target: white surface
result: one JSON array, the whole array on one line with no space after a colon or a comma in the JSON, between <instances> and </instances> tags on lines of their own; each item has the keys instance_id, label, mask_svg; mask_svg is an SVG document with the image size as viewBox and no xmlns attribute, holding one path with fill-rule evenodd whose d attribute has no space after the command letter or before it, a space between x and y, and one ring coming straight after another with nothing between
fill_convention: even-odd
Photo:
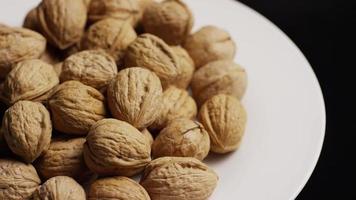
<instances>
[{"instance_id":1,"label":"white surface","mask_svg":"<svg viewBox=\"0 0 356 200\"><path fill-rule=\"evenodd\" d=\"M228 0L186 0L195 14L196 22L196 28L209 24L217 25L229 31L238 45L236 61L247 68L249 79L248 90L243 100L248 113L248 123L246 133L241 148L236 152L230 155L215 157L210 157L206 160L216 170L220 177L219 184L211 199L218 200L283 200L295 198L309 178L316 164L322 145L325 128L325 113L324 104L320 87L310 66L305 58L296 46L275 26L259 14L244 5ZM16 25L20 25L27 10L36 4L39 0L0 0L0 22Z\"/></svg>"}]
</instances>

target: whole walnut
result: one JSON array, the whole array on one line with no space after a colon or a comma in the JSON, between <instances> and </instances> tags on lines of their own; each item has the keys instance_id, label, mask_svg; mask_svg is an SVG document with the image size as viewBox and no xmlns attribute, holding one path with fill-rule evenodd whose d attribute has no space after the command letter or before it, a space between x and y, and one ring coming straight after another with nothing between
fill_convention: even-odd
<instances>
[{"instance_id":1,"label":"whole walnut","mask_svg":"<svg viewBox=\"0 0 356 200\"><path fill-rule=\"evenodd\" d=\"M59 131L64 133L78 135L86 135L90 128L95 122L105 118L106 115L105 100L104 96L96 89L85 85L77 81L68 81L63 83L56 88L54 93L49 100L49 107L51 111L54 128Z\"/></svg>"},{"instance_id":2,"label":"whole walnut","mask_svg":"<svg viewBox=\"0 0 356 200\"><path fill-rule=\"evenodd\" d=\"M33 196L34 196L33 200L86 200L86 197L85 192L82 186L77 183L76 181L69 177L63 176L58 176L52 178L48 180L44 183L35 191Z\"/></svg>"},{"instance_id":3,"label":"whole walnut","mask_svg":"<svg viewBox=\"0 0 356 200\"><path fill-rule=\"evenodd\" d=\"M115 175L132 176L143 170L143 169L151 160L150 154L151 152L151 146L146 137L138 130L126 122L114 119L103 119L94 124L91 128L88 134L86 143L84 145L84 158L86 163L90 170L100 175Z\"/></svg>"},{"instance_id":4,"label":"whole walnut","mask_svg":"<svg viewBox=\"0 0 356 200\"><path fill-rule=\"evenodd\" d=\"M213 193L218 181L218 177L215 172L202 162L194 158L186 157L163 157L154 160L147 165L141 178L140 184L146 189L152 200L158 200L162 199L167 200L206 200Z\"/></svg>"},{"instance_id":5,"label":"whole walnut","mask_svg":"<svg viewBox=\"0 0 356 200\"><path fill-rule=\"evenodd\" d=\"M158 116L154 122L149 128L152 129L160 130L163 128L171 121L178 118L183 118L192 119L196 117L197 111L197 105L193 99L186 90L180 89L173 86L168 87L163 93L163 97L161 101L161 111Z\"/></svg>"},{"instance_id":6,"label":"whole walnut","mask_svg":"<svg viewBox=\"0 0 356 200\"><path fill-rule=\"evenodd\" d=\"M232 61L226 60L222 60L220 61L216 61L209 63L195 72L191 83L192 93L194 98L200 106L208 99L215 95L220 94L226 94L231 95L239 99L243 98L247 85L247 76L246 72L240 65L236 64Z\"/></svg>"},{"instance_id":7,"label":"whole walnut","mask_svg":"<svg viewBox=\"0 0 356 200\"><path fill-rule=\"evenodd\" d=\"M208 63L213 61L220 60L232 60L235 54L236 50L236 46L230 35L225 31L216 27L212 26L205 26L192 35L188 36L184 44L184 48L188 51L194 62L197 68L199 68Z\"/></svg>"},{"instance_id":8,"label":"whole walnut","mask_svg":"<svg viewBox=\"0 0 356 200\"><path fill-rule=\"evenodd\" d=\"M46 46L46 39L41 35L36 32L23 28L13 28L6 26L0 26L0 79L5 78L7 74L11 71L12 65L16 63L27 59L31 59L40 57L45 50Z\"/></svg>"},{"instance_id":9,"label":"whole walnut","mask_svg":"<svg viewBox=\"0 0 356 200\"><path fill-rule=\"evenodd\" d=\"M211 147L210 151L217 153L227 153L236 150L239 146L245 130L246 122L247 118L245 109L237 99L233 97L228 95L221 94L213 97L205 102L201 108L199 112L198 118L205 128L210 135Z\"/></svg>"},{"instance_id":10,"label":"whole walnut","mask_svg":"<svg viewBox=\"0 0 356 200\"><path fill-rule=\"evenodd\" d=\"M5 159L0 159L0 199L5 200L28 200L32 199L32 196L37 187L40 185L41 181L34 167L30 164L26 164L18 161Z\"/></svg>"},{"instance_id":11,"label":"whole walnut","mask_svg":"<svg viewBox=\"0 0 356 200\"><path fill-rule=\"evenodd\" d=\"M107 92L108 100L108 104L112 114L116 118L128 122L135 127L139 129L145 128L152 124L159 114L161 109L160 105L162 96L162 89L159 78L152 72L146 69L138 67L134 67L121 70L108 86Z\"/></svg>"},{"instance_id":12,"label":"whole walnut","mask_svg":"<svg viewBox=\"0 0 356 200\"><path fill-rule=\"evenodd\" d=\"M178 58L180 62L181 74L178 76L177 81L175 84L178 88L186 89L189 85L193 76L194 70L195 72L195 67L194 63L192 59L189 55L187 51L183 48L179 46L173 46L172 49L178 57Z\"/></svg>"},{"instance_id":13,"label":"whole walnut","mask_svg":"<svg viewBox=\"0 0 356 200\"><path fill-rule=\"evenodd\" d=\"M52 126L49 113L47 109L40 103L33 102L29 101L19 101L9 108L4 114L2 126L4 136L8 145L12 152L19 156L28 163L32 162L41 155L44 150L48 149L50 143L52 132Z\"/></svg>"},{"instance_id":14,"label":"whole walnut","mask_svg":"<svg viewBox=\"0 0 356 200\"><path fill-rule=\"evenodd\" d=\"M156 73L156 75L160 78L163 88L165 88L172 84L175 84L177 81L177 77L181 75L181 70L178 56L174 53L172 49L162 40L154 35L148 34L142 34L128 47L125 56L124 62L126 67L141 67L146 68Z\"/></svg>"},{"instance_id":15,"label":"whole walnut","mask_svg":"<svg viewBox=\"0 0 356 200\"><path fill-rule=\"evenodd\" d=\"M74 44L80 40L83 34L86 22L87 16L87 8L83 0L42 0L41 4L37 7L37 17L40 31L44 34L50 43L62 50L67 48Z\"/></svg>"},{"instance_id":16,"label":"whole walnut","mask_svg":"<svg viewBox=\"0 0 356 200\"><path fill-rule=\"evenodd\" d=\"M173 156L182 157L194 157L202 161L208 154L210 149L210 142L208 134L201 124L195 121L188 119L181 118L171 121L159 134L154 141L152 147L152 151L153 157Z\"/></svg>"},{"instance_id":17,"label":"whole walnut","mask_svg":"<svg viewBox=\"0 0 356 200\"><path fill-rule=\"evenodd\" d=\"M96 200L109 199L130 200L151 200L145 189L139 184L133 180L129 178L125 177L116 176L114 177L102 178L97 180L93 182L89 188L88 195L88 200Z\"/></svg>"},{"instance_id":18,"label":"whole walnut","mask_svg":"<svg viewBox=\"0 0 356 200\"><path fill-rule=\"evenodd\" d=\"M163 39L167 43L171 45L177 45L182 43L186 38L190 32L193 26L194 19L192 14L190 10L184 2L180 0L166 0L160 3L156 2L147 7L144 13L142 22L145 32L153 34Z\"/></svg>"},{"instance_id":19,"label":"whole walnut","mask_svg":"<svg viewBox=\"0 0 356 200\"><path fill-rule=\"evenodd\" d=\"M42 61L37 59L28 59L20 62L15 65L5 80L4 85L3 92L3 96L6 100L8 104L12 104L20 100L26 100L39 101L46 98L44 96L50 92L59 82L58 76L54 70L53 66Z\"/></svg>"},{"instance_id":20,"label":"whole walnut","mask_svg":"<svg viewBox=\"0 0 356 200\"><path fill-rule=\"evenodd\" d=\"M136 39L137 35L135 31L131 25L127 22L122 21L110 18L108 18L97 22L89 27L82 41L81 45L83 49L103 49L112 56L119 65L122 61L122 59L127 48L132 42Z\"/></svg>"},{"instance_id":21,"label":"whole walnut","mask_svg":"<svg viewBox=\"0 0 356 200\"><path fill-rule=\"evenodd\" d=\"M74 54L66 59L63 63L60 78L62 82L70 80L76 80L81 82L86 85L99 89L105 88L112 78L114 78L118 70L114 59L108 54L102 50L87 50Z\"/></svg>"},{"instance_id":22,"label":"whole walnut","mask_svg":"<svg viewBox=\"0 0 356 200\"><path fill-rule=\"evenodd\" d=\"M39 26L37 16L37 7L36 7L32 9L26 14L28 15L26 15L23 23L23 27L26 28L36 31L39 31L39 27L37 26Z\"/></svg>"}]
</instances>

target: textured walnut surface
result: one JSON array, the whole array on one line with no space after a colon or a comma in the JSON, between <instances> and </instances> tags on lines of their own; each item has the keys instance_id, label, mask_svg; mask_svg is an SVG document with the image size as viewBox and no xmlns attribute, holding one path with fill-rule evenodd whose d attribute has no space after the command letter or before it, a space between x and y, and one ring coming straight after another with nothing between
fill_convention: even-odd
<instances>
[{"instance_id":1,"label":"textured walnut surface","mask_svg":"<svg viewBox=\"0 0 356 200\"><path fill-rule=\"evenodd\" d=\"M193 76L193 74L195 70L195 66L194 62L185 49L179 46L173 46L172 49L178 57L179 61L181 70L181 74L177 77L177 81L173 84L179 88L186 89L189 85Z\"/></svg>"}]
</instances>

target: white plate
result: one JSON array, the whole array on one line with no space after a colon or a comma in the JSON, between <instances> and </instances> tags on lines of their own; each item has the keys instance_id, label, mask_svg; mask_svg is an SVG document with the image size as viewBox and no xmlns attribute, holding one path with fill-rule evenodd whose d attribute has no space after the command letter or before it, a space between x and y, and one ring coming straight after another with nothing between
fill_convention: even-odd
<instances>
[{"instance_id":1,"label":"white plate","mask_svg":"<svg viewBox=\"0 0 356 200\"><path fill-rule=\"evenodd\" d=\"M243 102L248 112L248 123L246 133L241 148L236 152L229 155L207 159L208 163L217 171L220 177L219 184L211 199L222 200L283 200L295 198L309 178L316 164L322 146L325 129L325 112L323 99L319 84L308 62L300 51L287 36L268 20L246 6L231 0L186 0L194 12L196 20L195 29L208 24L216 25L229 31L238 45L236 61L246 67L249 78L249 86ZM20 25L26 12L32 7L37 4L38 0L0 0L0 22L16 25Z\"/></svg>"}]
</instances>

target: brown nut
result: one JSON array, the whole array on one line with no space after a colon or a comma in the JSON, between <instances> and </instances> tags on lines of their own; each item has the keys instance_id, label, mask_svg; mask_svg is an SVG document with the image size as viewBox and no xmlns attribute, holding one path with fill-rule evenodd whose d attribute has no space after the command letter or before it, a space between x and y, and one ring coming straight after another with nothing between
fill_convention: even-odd
<instances>
[{"instance_id":1,"label":"brown nut","mask_svg":"<svg viewBox=\"0 0 356 200\"><path fill-rule=\"evenodd\" d=\"M243 98L247 85L247 76L246 72L240 65L236 64L232 61L226 60L222 60L220 61L216 61L209 63L203 67L197 70L194 75L192 80L191 85L193 96L199 105L201 105L208 99L218 94L226 94L231 95L239 99Z\"/></svg>"},{"instance_id":2,"label":"brown nut","mask_svg":"<svg viewBox=\"0 0 356 200\"><path fill-rule=\"evenodd\" d=\"M162 95L162 89L159 78L152 72L147 69L136 67L121 70L108 86L107 92L108 100L108 104L112 114L116 118L128 122L135 127L139 129L143 129L152 124L159 114Z\"/></svg>"},{"instance_id":3,"label":"brown nut","mask_svg":"<svg viewBox=\"0 0 356 200\"><path fill-rule=\"evenodd\" d=\"M58 176L52 178L48 180L44 183L35 191L33 196L34 196L33 200L86 200L86 197L85 192L81 185L79 185L76 181L69 177L63 176Z\"/></svg>"},{"instance_id":4,"label":"brown nut","mask_svg":"<svg viewBox=\"0 0 356 200\"><path fill-rule=\"evenodd\" d=\"M136 174L142 170L151 160L150 154L151 148L148 140L141 132L126 122L114 119L103 119L94 124L91 128L88 134L86 143L84 145L84 158L87 165L92 171L100 175L116 175L131 176Z\"/></svg>"},{"instance_id":5,"label":"brown nut","mask_svg":"<svg viewBox=\"0 0 356 200\"><path fill-rule=\"evenodd\" d=\"M143 129L141 132L146 138L148 141L150 145L151 147L152 145L154 140L152 134L147 130L149 129ZM1 144L1 131L0 133L0 146Z\"/></svg>"},{"instance_id":6,"label":"brown nut","mask_svg":"<svg viewBox=\"0 0 356 200\"><path fill-rule=\"evenodd\" d=\"M161 199L168 200L206 200L213 193L218 181L218 177L215 172L202 162L194 158L184 157L163 157L154 160L147 165L141 178L140 184L146 189L152 200L157 200Z\"/></svg>"},{"instance_id":7,"label":"brown nut","mask_svg":"<svg viewBox=\"0 0 356 200\"><path fill-rule=\"evenodd\" d=\"M26 15L23 23L23 27L26 28L36 31L38 31L39 30L37 16L37 7L36 7L32 9L26 14L28 15Z\"/></svg>"},{"instance_id":8,"label":"brown nut","mask_svg":"<svg viewBox=\"0 0 356 200\"><path fill-rule=\"evenodd\" d=\"M178 88L186 89L189 85L192 79L194 71L195 71L195 67L194 63L192 59L189 55L187 51L183 48L179 46L173 46L172 49L178 57L178 58L180 62L181 74L179 75L175 84Z\"/></svg>"},{"instance_id":9,"label":"brown nut","mask_svg":"<svg viewBox=\"0 0 356 200\"><path fill-rule=\"evenodd\" d=\"M60 78L62 82L70 80L76 80L81 82L86 85L99 89L105 88L112 78L114 78L117 73L117 67L114 59L108 54L102 50L87 50L74 54L69 57L63 62L61 74Z\"/></svg>"},{"instance_id":10,"label":"brown nut","mask_svg":"<svg viewBox=\"0 0 356 200\"><path fill-rule=\"evenodd\" d=\"M189 36L188 37L185 42L184 47L189 53L193 60L197 68L199 68L208 63L213 61L226 59L228 60L232 60L235 54L236 50L236 46L234 42L229 34L223 30L213 26L205 26L199 30L195 33Z\"/></svg>"},{"instance_id":11,"label":"brown nut","mask_svg":"<svg viewBox=\"0 0 356 200\"><path fill-rule=\"evenodd\" d=\"M13 160L4 159L0 159L0 186L1 184L0 191L0 199L5 200L28 200L32 199L32 195L41 182L40 178L39 178L35 169L31 164L25 164L21 162Z\"/></svg>"},{"instance_id":12,"label":"brown nut","mask_svg":"<svg viewBox=\"0 0 356 200\"><path fill-rule=\"evenodd\" d=\"M146 191L143 187L133 180L129 178L116 176L116 177L103 178L97 180L92 183L89 189L88 196L88 200L96 200L108 199L131 200L150 200L150 198Z\"/></svg>"},{"instance_id":13,"label":"brown nut","mask_svg":"<svg viewBox=\"0 0 356 200\"><path fill-rule=\"evenodd\" d=\"M12 106L5 112L2 125L4 136L8 145L12 152L19 156L28 163L32 162L41 155L44 150L48 149L52 133L52 126L49 113L47 109L40 103L33 102L29 101L19 101Z\"/></svg>"},{"instance_id":14,"label":"brown nut","mask_svg":"<svg viewBox=\"0 0 356 200\"><path fill-rule=\"evenodd\" d=\"M145 10L142 21L145 32L153 34L161 38L168 44L173 45L177 45L182 43L186 38L190 32L193 26L194 19L192 14L190 10L184 2L180 0L166 0L160 3L153 3Z\"/></svg>"},{"instance_id":15,"label":"brown nut","mask_svg":"<svg viewBox=\"0 0 356 200\"><path fill-rule=\"evenodd\" d=\"M118 64L120 64L126 50L129 45L135 40L137 36L135 31L129 23L118 20L108 18L97 22L91 26L90 26L83 39L81 45L83 49L103 49L112 56Z\"/></svg>"},{"instance_id":16,"label":"brown nut","mask_svg":"<svg viewBox=\"0 0 356 200\"><path fill-rule=\"evenodd\" d=\"M237 99L231 96L221 94L217 95L206 101L199 111L198 119L203 125L209 134L211 143L211 151L218 153L227 153L236 150L239 146L244 133L247 119L246 112L244 108Z\"/></svg>"},{"instance_id":17,"label":"brown nut","mask_svg":"<svg viewBox=\"0 0 356 200\"><path fill-rule=\"evenodd\" d=\"M153 157L173 156L180 157L193 157L202 160L208 155L210 148L210 142L208 134L201 124L195 121L188 119L181 118L171 121L159 134L154 141L152 147L152 151Z\"/></svg>"},{"instance_id":18,"label":"brown nut","mask_svg":"<svg viewBox=\"0 0 356 200\"><path fill-rule=\"evenodd\" d=\"M42 1L38 8L37 13L37 17L40 31L45 35L49 42L60 49L66 49L80 40L83 34L87 16L87 9L84 1L74 0L42 0Z\"/></svg>"},{"instance_id":19,"label":"brown nut","mask_svg":"<svg viewBox=\"0 0 356 200\"><path fill-rule=\"evenodd\" d=\"M125 67L135 67L139 66L150 70L156 73L159 78L160 78L163 88L166 88L167 86L175 83L177 78L181 73L180 63L177 56L172 50L164 41L157 37L153 35L149 34L142 34L128 47L125 56Z\"/></svg>"},{"instance_id":20,"label":"brown nut","mask_svg":"<svg viewBox=\"0 0 356 200\"><path fill-rule=\"evenodd\" d=\"M1 26L0 29L0 79L5 78L7 74L11 71L12 65L18 62L28 59L38 58L45 51L46 45L46 39L41 35L36 32L23 28L12 28L5 26Z\"/></svg>"},{"instance_id":21,"label":"brown nut","mask_svg":"<svg viewBox=\"0 0 356 200\"><path fill-rule=\"evenodd\" d=\"M49 105L52 115L53 124L55 129L61 132L69 134L82 135L86 135L90 128L95 122L105 118L106 114L105 103L105 99L103 95L97 90L89 86L87 86L77 81L67 81L58 86L52 96L49 100Z\"/></svg>"}]
</instances>

